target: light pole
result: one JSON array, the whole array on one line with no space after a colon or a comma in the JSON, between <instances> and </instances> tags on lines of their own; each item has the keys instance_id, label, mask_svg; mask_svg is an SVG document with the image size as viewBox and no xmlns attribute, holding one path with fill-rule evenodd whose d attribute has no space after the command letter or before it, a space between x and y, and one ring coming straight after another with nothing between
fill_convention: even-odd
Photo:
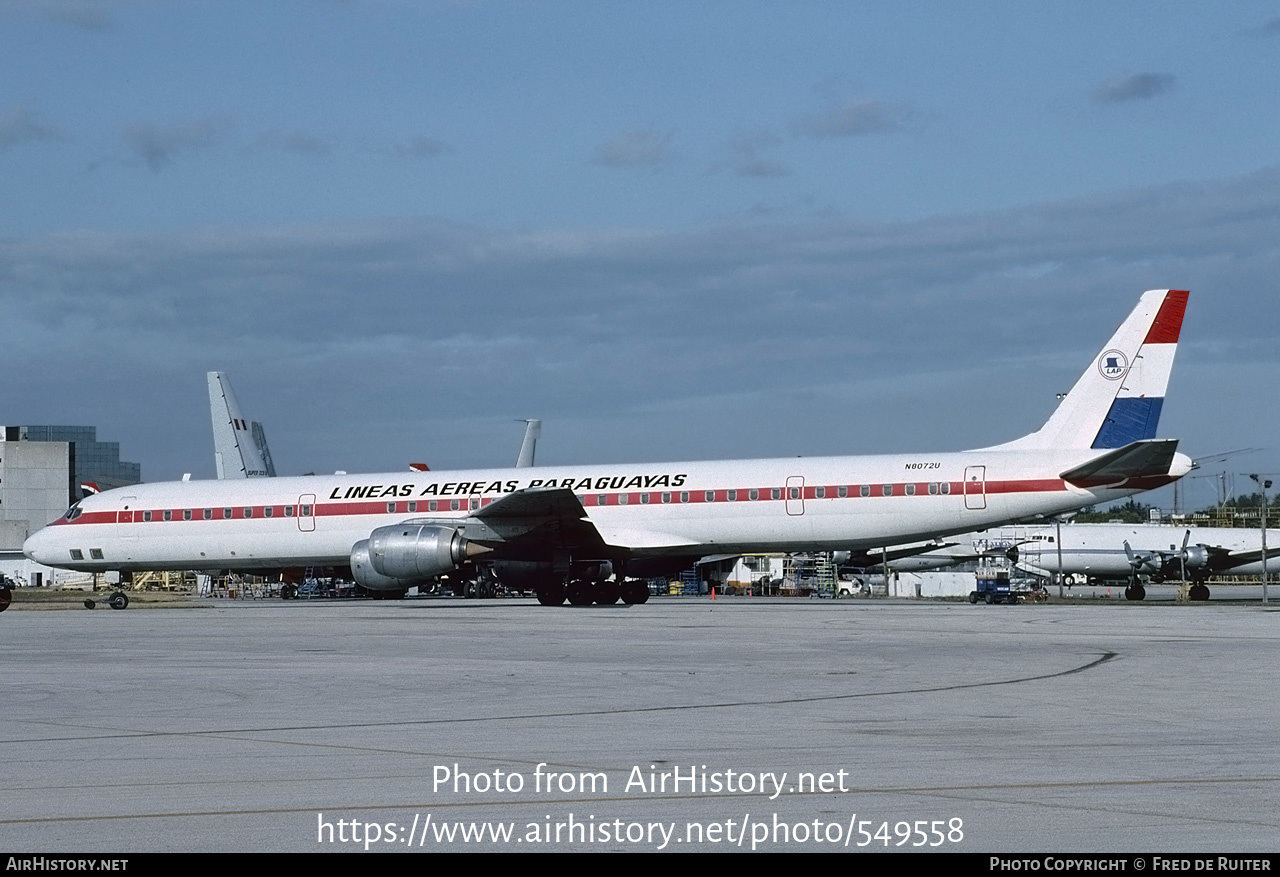
<instances>
[{"instance_id":1,"label":"light pole","mask_svg":"<svg viewBox=\"0 0 1280 877\"><path fill-rule=\"evenodd\" d=\"M1272 484L1271 480L1262 478L1257 474L1251 474L1250 478L1259 485L1261 493L1261 535L1262 557L1262 601L1265 605L1268 601L1268 574L1267 551L1267 500L1266 491Z\"/></svg>"}]
</instances>

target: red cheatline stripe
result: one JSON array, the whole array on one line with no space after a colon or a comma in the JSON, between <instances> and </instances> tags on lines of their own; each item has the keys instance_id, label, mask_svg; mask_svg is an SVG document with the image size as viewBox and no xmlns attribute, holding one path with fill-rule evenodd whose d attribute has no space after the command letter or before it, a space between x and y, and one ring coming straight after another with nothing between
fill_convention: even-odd
<instances>
[{"instance_id":1,"label":"red cheatline stripe","mask_svg":"<svg viewBox=\"0 0 1280 877\"><path fill-rule=\"evenodd\" d=\"M1180 331L1189 295L1189 291L1177 290L1169 290L1143 343L1175 343L1179 340Z\"/></svg>"}]
</instances>

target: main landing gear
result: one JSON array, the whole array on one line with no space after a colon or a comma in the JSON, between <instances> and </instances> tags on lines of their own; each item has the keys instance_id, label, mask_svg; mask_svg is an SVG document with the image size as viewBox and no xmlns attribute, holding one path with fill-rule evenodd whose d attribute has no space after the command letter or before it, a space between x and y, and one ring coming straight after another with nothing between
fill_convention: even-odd
<instances>
[{"instance_id":1,"label":"main landing gear","mask_svg":"<svg viewBox=\"0 0 1280 877\"><path fill-rule=\"evenodd\" d=\"M648 586L641 580L612 581L594 582L578 579L567 582L552 582L536 586L535 591L539 604L548 606L561 605L566 602L574 606L611 605L620 601L630 605L646 603L649 598Z\"/></svg>"}]
</instances>

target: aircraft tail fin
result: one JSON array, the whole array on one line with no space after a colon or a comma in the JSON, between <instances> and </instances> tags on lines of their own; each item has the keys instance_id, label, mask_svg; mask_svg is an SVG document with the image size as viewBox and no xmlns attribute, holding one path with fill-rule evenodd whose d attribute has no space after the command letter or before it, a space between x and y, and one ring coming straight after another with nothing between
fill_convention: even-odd
<instances>
[{"instance_id":1,"label":"aircraft tail fin","mask_svg":"<svg viewBox=\"0 0 1280 877\"><path fill-rule=\"evenodd\" d=\"M244 419L227 376L221 372L208 372L207 376L217 473L219 479L262 477L274 474L274 467L270 465L265 438L258 423L251 424ZM256 440L260 433L262 442Z\"/></svg>"},{"instance_id":2,"label":"aircraft tail fin","mask_svg":"<svg viewBox=\"0 0 1280 877\"><path fill-rule=\"evenodd\" d=\"M534 461L537 441L540 437L541 425L541 419L529 419L524 421L526 425L526 429L516 462L516 467L521 468L534 466Z\"/></svg>"},{"instance_id":3,"label":"aircraft tail fin","mask_svg":"<svg viewBox=\"0 0 1280 877\"><path fill-rule=\"evenodd\" d=\"M1004 449L1039 449L1056 448L1113 449L1154 438L1170 376L1189 292L1180 290L1152 290L1143 294L1138 304L1092 362L1040 431L997 447Z\"/></svg>"}]
</instances>

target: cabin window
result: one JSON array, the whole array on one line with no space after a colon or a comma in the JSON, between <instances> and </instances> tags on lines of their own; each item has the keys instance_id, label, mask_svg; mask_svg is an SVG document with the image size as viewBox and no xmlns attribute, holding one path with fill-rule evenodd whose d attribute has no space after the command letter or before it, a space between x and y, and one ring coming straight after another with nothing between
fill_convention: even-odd
<instances>
[{"instance_id":1,"label":"cabin window","mask_svg":"<svg viewBox=\"0 0 1280 877\"><path fill-rule=\"evenodd\" d=\"M663 492L661 495L661 499L662 503L666 504L671 502L671 494L668 492Z\"/></svg>"},{"instance_id":2,"label":"cabin window","mask_svg":"<svg viewBox=\"0 0 1280 877\"><path fill-rule=\"evenodd\" d=\"M934 495L938 493L938 483L929 483L928 487L928 491L930 495Z\"/></svg>"},{"instance_id":3,"label":"cabin window","mask_svg":"<svg viewBox=\"0 0 1280 877\"><path fill-rule=\"evenodd\" d=\"M905 489L906 495L911 496L915 495L916 491L916 484L907 484Z\"/></svg>"},{"instance_id":4,"label":"cabin window","mask_svg":"<svg viewBox=\"0 0 1280 877\"><path fill-rule=\"evenodd\" d=\"M623 493L618 495L618 504L625 505L629 503L629 494Z\"/></svg>"},{"instance_id":5,"label":"cabin window","mask_svg":"<svg viewBox=\"0 0 1280 877\"><path fill-rule=\"evenodd\" d=\"M270 506L264 508L264 517L273 517L274 513L274 507Z\"/></svg>"},{"instance_id":6,"label":"cabin window","mask_svg":"<svg viewBox=\"0 0 1280 877\"><path fill-rule=\"evenodd\" d=\"M796 487L791 487L788 489L789 495L789 499L794 500L800 499L800 488Z\"/></svg>"},{"instance_id":7,"label":"cabin window","mask_svg":"<svg viewBox=\"0 0 1280 877\"><path fill-rule=\"evenodd\" d=\"M104 559L103 550L99 548L95 548L90 550L90 554L91 558L96 560L100 560Z\"/></svg>"},{"instance_id":8,"label":"cabin window","mask_svg":"<svg viewBox=\"0 0 1280 877\"><path fill-rule=\"evenodd\" d=\"M715 497L714 495L714 491L705 491L705 502L714 502Z\"/></svg>"},{"instance_id":9,"label":"cabin window","mask_svg":"<svg viewBox=\"0 0 1280 877\"><path fill-rule=\"evenodd\" d=\"M601 494L596 497L596 504L599 506L603 506L607 505L607 495Z\"/></svg>"},{"instance_id":10,"label":"cabin window","mask_svg":"<svg viewBox=\"0 0 1280 877\"><path fill-rule=\"evenodd\" d=\"M470 509L475 510L479 508L481 502L479 498L472 498L470 501Z\"/></svg>"},{"instance_id":11,"label":"cabin window","mask_svg":"<svg viewBox=\"0 0 1280 877\"><path fill-rule=\"evenodd\" d=\"M941 493L945 495L950 494L950 482L943 482L941 485Z\"/></svg>"},{"instance_id":12,"label":"cabin window","mask_svg":"<svg viewBox=\"0 0 1280 877\"><path fill-rule=\"evenodd\" d=\"M840 498L847 498L848 494L848 490L847 486L841 486L837 488L837 496Z\"/></svg>"},{"instance_id":13,"label":"cabin window","mask_svg":"<svg viewBox=\"0 0 1280 877\"><path fill-rule=\"evenodd\" d=\"M70 549L69 553L72 560L77 560L75 561L83 560L83 554L82 550L78 549Z\"/></svg>"},{"instance_id":14,"label":"cabin window","mask_svg":"<svg viewBox=\"0 0 1280 877\"><path fill-rule=\"evenodd\" d=\"M815 490L815 498L821 499L826 497L826 487L816 487Z\"/></svg>"},{"instance_id":15,"label":"cabin window","mask_svg":"<svg viewBox=\"0 0 1280 877\"><path fill-rule=\"evenodd\" d=\"M777 500L781 499L781 488L771 488L771 497L773 500Z\"/></svg>"},{"instance_id":16,"label":"cabin window","mask_svg":"<svg viewBox=\"0 0 1280 877\"><path fill-rule=\"evenodd\" d=\"M224 508L222 516L225 519L231 519L233 516L233 510L230 508Z\"/></svg>"},{"instance_id":17,"label":"cabin window","mask_svg":"<svg viewBox=\"0 0 1280 877\"><path fill-rule=\"evenodd\" d=\"M244 510L244 518L253 518L253 507L245 507Z\"/></svg>"},{"instance_id":18,"label":"cabin window","mask_svg":"<svg viewBox=\"0 0 1280 877\"><path fill-rule=\"evenodd\" d=\"M183 512L183 520L188 521L192 520L192 510L186 508Z\"/></svg>"},{"instance_id":19,"label":"cabin window","mask_svg":"<svg viewBox=\"0 0 1280 877\"><path fill-rule=\"evenodd\" d=\"M388 502L387 505L387 512L391 514L395 513L396 509L396 502ZM292 512L291 507L286 507L286 515L291 515Z\"/></svg>"},{"instance_id":20,"label":"cabin window","mask_svg":"<svg viewBox=\"0 0 1280 877\"><path fill-rule=\"evenodd\" d=\"M284 507L284 516L288 517L292 517L294 515L295 507L290 505Z\"/></svg>"},{"instance_id":21,"label":"cabin window","mask_svg":"<svg viewBox=\"0 0 1280 877\"><path fill-rule=\"evenodd\" d=\"M450 511L456 511L460 510L460 501L456 499L450 501Z\"/></svg>"},{"instance_id":22,"label":"cabin window","mask_svg":"<svg viewBox=\"0 0 1280 877\"><path fill-rule=\"evenodd\" d=\"M863 497L870 497L870 485L860 485L860 495Z\"/></svg>"},{"instance_id":23,"label":"cabin window","mask_svg":"<svg viewBox=\"0 0 1280 877\"><path fill-rule=\"evenodd\" d=\"M882 487L882 496L893 496L893 484L883 484Z\"/></svg>"},{"instance_id":24,"label":"cabin window","mask_svg":"<svg viewBox=\"0 0 1280 877\"><path fill-rule=\"evenodd\" d=\"M690 495L688 491L680 493L680 503L688 503L690 500Z\"/></svg>"},{"instance_id":25,"label":"cabin window","mask_svg":"<svg viewBox=\"0 0 1280 877\"><path fill-rule=\"evenodd\" d=\"M172 510L163 510L163 521L172 521Z\"/></svg>"},{"instance_id":26,"label":"cabin window","mask_svg":"<svg viewBox=\"0 0 1280 877\"><path fill-rule=\"evenodd\" d=\"M728 501L732 502L737 500L737 490L728 490L726 496Z\"/></svg>"},{"instance_id":27,"label":"cabin window","mask_svg":"<svg viewBox=\"0 0 1280 877\"><path fill-rule=\"evenodd\" d=\"M152 512L148 510L143 512L143 522L150 522L152 519Z\"/></svg>"},{"instance_id":28,"label":"cabin window","mask_svg":"<svg viewBox=\"0 0 1280 877\"><path fill-rule=\"evenodd\" d=\"M640 500L642 504L648 504L650 501L650 494L646 492L640 494Z\"/></svg>"},{"instance_id":29,"label":"cabin window","mask_svg":"<svg viewBox=\"0 0 1280 877\"><path fill-rule=\"evenodd\" d=\"M212 509L208 508L203 510L203 520L211 520L213 516Z\"/></svg>"}]
</instances>

